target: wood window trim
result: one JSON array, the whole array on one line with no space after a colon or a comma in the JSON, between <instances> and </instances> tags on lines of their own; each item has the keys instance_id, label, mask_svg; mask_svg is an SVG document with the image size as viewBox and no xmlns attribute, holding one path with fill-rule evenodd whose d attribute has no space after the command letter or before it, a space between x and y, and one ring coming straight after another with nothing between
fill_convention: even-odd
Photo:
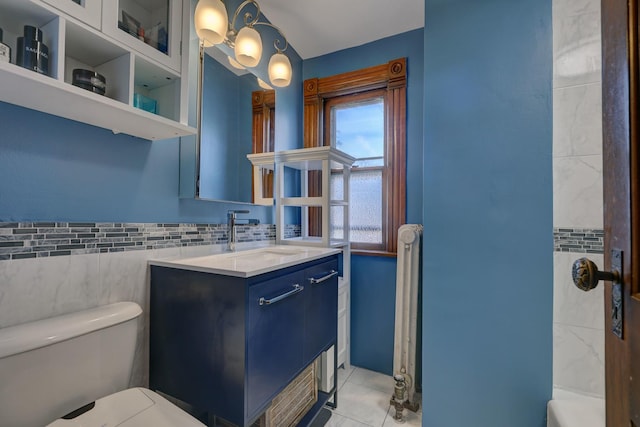
<instances>
[{"instance_id":1,"label":"wood window trim","mask_svg":"<svg viewBox=\"0 0 640 427\"><path fill-rule=\"evenodd\" d=\"M252 92L252 151L254 154L275 151L275 137L274 133L275 127L275 90L261 90ZM268 198L273 197L273 172L265 172L262 177L263 181L262 185L264 193L263 197ZM252 203L255 202L254 172L252 167Z\"/></svg>"},{"instance_id":2,"label":"wood window trim","mask_svg":"<svg viewBox=\"0 0 640 427\"><path fill-rule=\"evenodd\" d=\"M303 132L305 148L326 145L324 134L324 103L329 99L344 95L371 91L377 89L386 89L385 102L385 121L386 125L385 146L385 169L394 171L383 179L383 202L384 206L383 233L384 248L380 250L369 250L354 245L353 252L364 255L392 255L397 253L397 233L400 226L405 223L406 211L406 85L407 81L406 66L406 58L399 58L380 65L323 78L312 78L304 81L304 123Z\"/></svg>"},{"instance_id":3,"label":"wood window trim","mask_svg":"<svg viewBox=\"0 0 640 427\"><path fill-rule=\"evenodd\" d=\"M274 141L270 134L272 126L272 112L275 111L275 90L261 90L252 92L253 130L252 128L253 153L261 153L274 151Z\"/></svg>"}]
</instances>

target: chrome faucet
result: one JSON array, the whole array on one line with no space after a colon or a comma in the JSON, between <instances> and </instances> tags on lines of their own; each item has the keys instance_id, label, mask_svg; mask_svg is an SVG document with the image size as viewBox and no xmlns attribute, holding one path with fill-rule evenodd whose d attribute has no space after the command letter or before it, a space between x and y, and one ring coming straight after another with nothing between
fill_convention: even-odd
<instances>
[{"instance_id":1,"label":"chrome faucet","mask_svg":"<svg viewBox=\"0 0 640 427\"><path fill-rule=\"evenodd\" d=\"M227 251L235 251L237 238L236 237L236 225L245 224L251 225L255 225L259 224L259 220L255 219L241 219L237 218L237 214L247 214L251 212L248 210L229 210L227 214L228 228L228 240Z\"/></svg>"}]
</instances>

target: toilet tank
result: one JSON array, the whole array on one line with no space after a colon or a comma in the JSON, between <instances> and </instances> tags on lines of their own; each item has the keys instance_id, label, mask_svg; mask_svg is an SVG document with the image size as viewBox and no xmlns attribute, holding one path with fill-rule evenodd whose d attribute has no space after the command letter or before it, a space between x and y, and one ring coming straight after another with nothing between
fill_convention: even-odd
<instances>
[{"instance_id":1,"label":"toilet tank","mask_svg":"<svg viewBox=\"0 0 640 427\"><path fill-rule=\"evenodd\" d=\"M64 415L101 397L127 388L131 373L137 335L137 318L143 310L133 302L121 302L113 304L33 322L0 329L0 427L23 427L43 426Z\"/></svg>"}]
</instances>

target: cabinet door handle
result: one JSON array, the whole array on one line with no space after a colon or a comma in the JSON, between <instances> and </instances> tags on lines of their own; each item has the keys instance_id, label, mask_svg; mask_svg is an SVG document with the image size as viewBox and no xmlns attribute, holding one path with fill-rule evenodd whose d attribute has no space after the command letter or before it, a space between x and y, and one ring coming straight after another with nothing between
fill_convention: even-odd
<instances>
[{"instance_id":1,"label":"cabinet door handle","mask_svg":"<svg viewBox=\"0 0 640 427\"><path fill-rule=\"evenodd\" d=\"M278 296L270 299L266 299L262 296L259 300L259 305L269 305L277 302L287 298L296 294L302 291L305 287L298 285L300 284L295 284L292 290Z\"/></svg>"},{"instance_id":2,"label":"cabinet door handle","mask_svg":"<svg viewBox=\"0 0 640 427\"><path fill-rule=\"evenodd\" d=\"M309 278L309 280L311 284L315 284L323 282L337 275L339 273L338 272L334 270L330 270L330 272L326 275L322 277L318 278Z\"/></svg>"}]
</instances>

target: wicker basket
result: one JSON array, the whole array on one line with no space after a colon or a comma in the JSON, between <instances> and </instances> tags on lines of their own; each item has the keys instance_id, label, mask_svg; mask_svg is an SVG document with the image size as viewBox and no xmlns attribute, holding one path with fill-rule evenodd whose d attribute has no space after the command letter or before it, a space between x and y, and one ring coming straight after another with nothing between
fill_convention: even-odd
<instances>
[{"instance_id":1,"label":"wicker basket","mask_svg":"<svg viewBox=\"0 0 640 427\"><path fill-rule=\"evenodd\" d=\"M308 411L317 401L318 397L317 387L316 366L313 362L281 392L275 397L266 411L254 425L261 427L285 427L296 426Z\"/></svg>"}]
</instances>

